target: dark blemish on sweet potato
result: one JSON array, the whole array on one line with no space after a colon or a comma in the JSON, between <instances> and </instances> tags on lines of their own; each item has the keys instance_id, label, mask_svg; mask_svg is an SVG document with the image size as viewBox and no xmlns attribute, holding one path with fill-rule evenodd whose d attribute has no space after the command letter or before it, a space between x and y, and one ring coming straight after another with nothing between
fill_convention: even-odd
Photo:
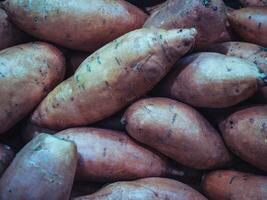
<instances>
[{"instance_id":1,"label":"dark blemish on sweet potato","mask_svg":"<svg viewBox=\"0 0 267 200\"><path fill-rule=\"evenodd\" d=\"M210 1L211 0L202 0L203 5L206 7L207 7Z\"/></svg>"},{"instance_id":2,"label":"dark blemish on sweet potato","mask_svg":"<svg viewBox=\"0 0 267 200\"><path fill-rule=\"evenodd\" d=\"M74 101L74 97L71 97L70 100L73 101Z\"/></svg>"},{"instance_id":3,"label":"dark blemish on sweet potato","mask_svg":"<svg viewBox=\"0 0 267 200\"><path fill-rule=\"evenodd\" d=\"M227 67L227 72L231 72L232 70L232 69Z\"/></svg>"},{"instance_id":4,"label":"dark blemish on sweet potato","mask_svg":"<svg viewBox=\"0 0 267 200\"><path fill-rule=\"evenodd\" d=\"M252 118L250 118L249 121L252 125L254 123L254 119Z\"/></svg>"},{"instance_id":5,"label":"dark blemish on sweet potato","mask_svg":"<svg viewBox=\"0 0 267 200\"><path fill-rule=\"evenodd\" d=\"M107 152L106 146L103 150L103 153L102 154L104 158L106 155L106 150Z\"/></svg>"},{"instance_id":6,"label":"dark blemish on sweet potato","mask_svg":"<svg viewBox=\"0 0 267 200\"><path fill-rule=\"evenodd\" d=\"M239 88L236 88L235 91L238 95L240 92Z\"/></svg>"},{"instance_id":7,"label":"dark blemish on sweet potato","mask_svg":"<svg viewBox=\"0 0 267 200\"><path fill-rule=\"evenodd\" d=\"M120 61L116 56L115 59L118 65L120 66L121 65Z\"/></svg>"},{"instance_id":8,"label":"dark blemish on sweet potato","mask_svg":"<svg viewBox=\"0 0 267 200\"><path fill-rule=\"evenodd\" d=\"M45 85L43 89L43 92L46 93L50 90L50 87L47 85Z\"/></svg>"},{"instance_id":9,"label":"dark blemish on sweet potato","mask_svg":"<svg viewBox=\"0 0 267 200\"><path fill-rule=\"evenodd\" d=\"M237 176L233 176L229 182L229 184L232 184L235 178L237 178Z\"/></svg>"},{"instance_id":10,"label":"dark blemish on sweet potato","mask_svg":"<svg viewBox=\"0 0 267 200\"><path fill-rule=\"evenodd\" d=\"M234 123L231 119L229 122L231 130L232 129L234 128Z\"/></svg>"},{"instance_id":11,"label":"dark blemish on sweet potato","mask_svg":"<svg viewBox=\"0 0 267 200\"><path fill-rule=\"evenodd\" d=\"M262 123L261 126L260 131L265 133L266 131L266 123Z\"/></svg>"},{"instance_id":12,"label":"dark blemish on sweet potato","mask_svg":"<svg viewBox=\"0 0 267 200\"><path fill-rule=\"evenodd\" d=\"M213 11L217 11L218 9L218 7L216 6L212 6Z\"/></svg>"},{"instance_id":13,"label":"dark blemish on sweet potato","mask_svg":"<svg viewBox=\"0 0 267 200\"><path fill-rule=\"evenodd\" d=\"M267 52L267 48L265 47L260 47L261 51Z\"/></svg>"},{"instance_id":14,"label":"dark blemish on sweet potato","mask_svg":"<svg viewBox=\"0 0 267 200\"><path fill-rule=\"evenodd\" d=\"M142 108L147 111L149 113L153 112L148 108L145 106Z\"/></svg>"},{"instance_id":15,"label":"dark blemish on sweet potato","mask_svg":"<svg viewBox=\"0 0 267 200\"><path fill-rule=\"evenodd\" d=\"M86 68L88 72L91 72L91 67L89 63L87 65L86 63Z\"/></svg>"},{"instance_id":16,"label":"dark blemish on sweet potato","mask_svg":"<svg viewBox=\"0 0 267 200\"><path fill-rule=\"evenodd\" d=\"M33 151L39 151L43 149L41 148L43 148L41 144L40 144L34 148Z\"/></svg>"},{"instance_id":17,"label":"dark blemish on sweet potato","mask_svg":"<svg viewBox=\"0 0 267 200\"><path fill-rule=\"evenodd\" d=\"M12 117L13 113L11 111L5 110L4 111L6 115L6 117Z\"/></svg>"},{"instance_id":18,"label":"dark blemish on sweet potato","mask_svg":"<svg viewBox=\"0 0 267 200\"><path fill-rule=\"evenodd\" d=\"M263 23L259 23L258 26L259 30L261 28L262 24Z\"/></svg>"},{"instance_id":19,"label":"dark blemish on sweet potato","mask_svg":"<svg viewBox=\"0 0 267 200\"><path fill-rule=\"evenodd\" d=\"M251 16L249 16L248 18L250 21L251 17Z\"/></svg>"},{"instance_id":20,"label":"dark blemish on sweet potato","mask_svg":"<svg viewBox=\"0 0 267 200\"><path fill-rule=\"evenodd\" d=\"M103 19L102 22L103 25L107 24L106 23L106 19Z\"/></svg>"},{"instance_id":21,"label":"dark blemish on sweet potato","mask_svg":"<svg viewBox=\"0 0 267 200\"><path fill-rule=\"evenodd\" d=\"M115 45L115 49L117 49L120 43L119 43L117 39L114 40Z\"/></svg>"},{"instance_id":22,"label":"dark blemish on sweet potato","mask_svg":"<svg viewBox=\"0 0 267 200\"><path fill-rule=\"evenodd\" d=\"M177 117L177 113L175 113L172 118L172 123L173 125Z\"/></svg>"},{"instance_id":23,"label":"dark blemish on sweet potato","mask_svg":"<svg viewBox=\"0 0 267 200\"><path fill-rule=\"evenodd\" d=\"M100 59L100 55L99 57L98 55L96 59L98 64L102 64Z\"/></svg>"},{"instance_id":24,"label":"dark blemish on sweet potato","mask_svg":"<svg viewBox=\"0 0 267 200\"><path fill-rule=\"evenodd\" d=\"M0 72L0 76L1 78L5 78L5 75L4 74Z\"/></svg>"},{"instance_id":25,"label":"dark blemish on sweet potato","mask_svg":"<svg viewBox=\"0 0 267 200\"><path fill-rule=\"evenodd\" d=\"M33 19L34 23L38 23L39 20L37 16L36 15Z\"/></svg>"}]
</instances>

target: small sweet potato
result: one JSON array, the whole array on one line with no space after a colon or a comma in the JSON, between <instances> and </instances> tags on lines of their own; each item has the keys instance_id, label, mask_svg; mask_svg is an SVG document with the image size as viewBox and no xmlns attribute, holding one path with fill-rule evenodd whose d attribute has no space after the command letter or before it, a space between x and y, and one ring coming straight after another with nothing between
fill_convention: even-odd
<instances>
[{"instance_id":1,"label":"small sweet potato","mask_svg":"<svg viewBox=\"0 0 267 200\"><path fill-rule=\"evenodd\" d=\"M188 186L180 182L171 179L161 178L146 178L144 179L140 179L135 181L123 182L118 182L108 185L97 192L93 194L76 198L72 200L164 200L162 199L171 200L208 200L204 196L195 190Z\"/></svg>"},{"instance_id":2,"label":"small sweet potato","mask_svg":"<svg viewBox=\"0 0 267 200\"><path fill-rule=\"evenodd\" d=\"M16 46L0 51L0 91L1 95L0 100L0 133L5 132L32 111L41 101L57 84L63 80L65 72L65 59L60 51L56 48L49 44L41 42L37 42L35 43L29 43Z\"/></svg>"},{"instance_id":3,"label":"small sweet potato","mask_svg":"<svg viewBox=\"0 0 267 200\"><path fill-rule=\"evenodd\" d=\"M247 7L258 6L267 6L267 0L239 0L239 1L242 5Z\"/></svg>"},{"instance_id":4,"label":"small sweet potato","mask_svg":"<svg viewBox=\"0 0 267 200\"><path fill-rule=\"evenodd\" d=\"M210 173L205 176L202 182L202 187L204 192L210 200L263 200L267 199L267 177L263 176L258 176L251 174L244 173L236 171L226 170L222 170L220 171L215 171Z\"/></svg>"},{"instance_id":5,"label":"small sweet potato","mask_svg":"<svg viewBox=\"0 0 267 200\"><path fill-rule=\"evenodd\" d=\"M196 33L196 29L176 29L168 31L160 29L140 29L129 33L113 41L97 51L85 60L76 71L74 75L57 86L43 101L35 111L32 116L32 122L37 125L53 129L63 129L69 127L91 124L108 117L117 112L134 100L138 98L154 87L166 74L170 70L172 66L179 58L190 50L194 43Z\"/></svg>"},{"instance_id":6,"label":"small sweet potato","mask_svg":"<svg viewBox=\"0 0 267 200\"><path fill-rule=\"evenodd\" d=\"M14 25L11 23L6 13L3 9L0 8L0 39L1 37L0 44L0 50L16 45L25 41L27 41L28 38L25 33L20 30Z\"/></svg>"},{"instance_id":7,"label":"small sweet potato","mask_svg":"<svg viewBox=\"0 0 267 200\"><path fill-rule=\"evenodd\" d=\"M70 195L77 163L77 152L75 144L71 142L63 140L53 136L45 134L41 134L36 137L19 152L5 172L0 180L0 200L20 200L24 199L31 200L68 200Z\"/></svg>"},{"instance_id":8,"label":"small sweet potato","mask_svg":"<svg viewBox=\"0 0 267 200\"><path fill-rule=\"evenodd\" d=\"M77 145L77 150L79 154L79 158L76 175L76 179L81 181L98 182L105 182L123 180L130 180L140 178L155 176L178 175L184 176L183 172L178 171L170 166L163 158L141 146L136 143L124 133L109 130L93 128L72 128L60 132L55 135L58 137L72 141Z\"/></svg>"},{"instance_id":9,"label":"small sweet potato","mask_svg":"<svg viewBox=\"0 0 267 200\"><path fill-rule=\"evenodd\" d=\"M266 38L267 32L267 7L246 7L248 8L244 8L231 12L228 16L229 21L232 28L238 33L240 37L242 37L245 41L257 44L262 46L267 47L267 36Z\"/></svg>"},{"instance_id":10,"label":"small sweet potato","mask_svg":"<svg viewBox=\"0 0 267 200\"><path fill-rule=\"evenodd\" d=\"M242 109L232 114L224 121L220 124L220 128L227 146L238 156L253 165L267 172L267 110L267 106L253 106L251 107Z\"/></svg>"},{"instance_id":11,"label":"small sweet potato","mask_svg":"<svg viewBox=\"0 0 267 200\"><path fill-rule=\"evenodd\" d=\"M250 97L256 93L260 87L264 85L266 81L266 74L262 73L260 69L255 64L240 58L228 56L217 53L196 53L198 54L193 54L181 60L177 65L174 71L160 86L161 93L166 96L177 99L197 107L220 108L228 107L236 104Z\"/></svg>"},{"instance_id":12,"label":"small sweet potato","mask_svg":"<svg viewBox=\"0 0 267 200\"><path fill-rule=\"evenodd\" d=\"M3 2L3 7L7 12L12 21L19 27L26 32L38 38L46 40L71 49L93 52L107 43L120 36L128 32L136 29L142 27L143 24L147 16L143 11L123 0L56 0L45 0L47 1L39 0L30 1L28 0L7 0Z\"/></svg>"},{"instance_id":13,"label":"small sweet potato","mask_svg":"<svg viewBox=\"0 0 267 200\"><path fill-rule=\"evenodd\" d=\"M2 175L13 159L15 155L13 151L10 147L6 145L0 144L0 179Z\"/></svg>"},{"instance_id":14,"label":"small sweet potato","mask_svg":"<svg viewBox=\"0 0 267 200\"><path fill-rule=\"evenodd\" d=\"M160 8L153 12L147 20L144 25L144 27L151 28L151 27L168 29L181 28L190 28L195 27L198 32L196 39L196 48L202 48L207 46L215 42L220 38L222 38L221 34L225 34L226 28L226 18L225 6L222 0L211 0L207 1L201 0L169 0L160 7Z\"/></svg>"},{"instance_id":15,"label":"small sweet potato","mask_svg":"<svg viewBox=\"0 0 267 200\"><path fill-rule=\"evenodd\" d=\"M195 110L191 107L179 102L165 98L147 98L139 101L130 106L127 110L122 120L126 125L126 130L134 139L151 147L178 162L186 166L199 169L206 169L222 165L230 161L230 156L224 145L222 140L216 130Z\"/></svg>"}]
</instances>

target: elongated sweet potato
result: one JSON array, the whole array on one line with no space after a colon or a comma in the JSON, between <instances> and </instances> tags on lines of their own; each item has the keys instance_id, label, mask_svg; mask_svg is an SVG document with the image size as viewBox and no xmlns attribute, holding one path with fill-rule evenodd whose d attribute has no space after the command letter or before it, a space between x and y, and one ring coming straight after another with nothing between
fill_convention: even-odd
<instances>
[{"instance_id":1,"label":"elongated sweet potato","mask_svg":"<svg viewBox=\"0 0 267 200\"><path fill-rule=\"evenodd\" d=\"M267 171L267 110L267 106L253 106L248 108L242 109L232 114L224 121L220 124L220 128L227 146L238 156L253 165L263 170Z\"/></svg>"},{"instance_id":2,"label":"elongated sweet potato","mask_svg":"<svg viewBox=\"0 0 267 200\"><path fill-rule=\"evenodd\" d=\"M26 32L38 38L53 42L68 48L85 51L92 52L116 38L128 32L141 27L146 19L146 15L136 7L122 0L55 0L36 0L32 1L26 0L6 0L3 4L4 8L13 22Z\"/></svg>"},{"instance_id":3,"label":"elongated sweet potato","mask_svg":"<svg viewBox=\"0 0 267 200\"><path fill-rule=\"evenodd\" d=\"M0 178L4 172L11 162L14 157L14 153L12 149L8 146L6 145L0 144Z\"/></svg>"},{"instance_id":4,"label":"elongated sweet potato","mask_svg":"<svg viewBox=\"0 0 267 200\"><path fill-rule=\"evenodd\" d=\"M185 104L166 98L148 98L135 103L128 108L122 120L126 125L126 129L129 134L138 141L147 145L162 153L176 161L186 166L199 169L206 169L222 165L230 161L230 156L224 145L222 140L216 130L195 110Z\"/></svg>"},{"instance_id":5,"label":"elongated sweet potato","mask_svg":"<svg viewBox=\"0 0 267 200\"><path fill-rule=\"evenodd\" d=\"M5 132L32 111L40 102L59 82L63 80L65 71L65 60L60 51L51 45L46 43L38 42L36 43L29 43L16 46L0 51L0 91L1 95L0 102L0 133Z\"/></svg>"},{"instance_id":6,"label":"elongated sweet potato","mask_svg":"<svg viewBox=\"0 0 267 200\"><path fill-rule=\"evenodd\" d=\"M247 7L256 6L267 6L267 0L239 0L239 1L242 5Z\"/></svg>"},{"instance_id":7,"label":"elongated sweet potato","mask_svg":"<svg viewBox=\"0 0 267 200\"><path fill-rule=\"evenodd\" d=\"M180 182L171 179L161 178L147 178L129 182L117 182L109 185L103 188L97 192L93 194L86 196L75 198L72 200L139 200L143 199L148 200L161 200L165 199L172 200L208 200L204 196L190 187Z\"/></svg>"},{"instance_id":8,"label":"elongated sweet potato","mask_svg":"<svg viewBox=\"0 0 267 200\"><path fill-rule=\"evenodd\" d=\"M261 176L256 176L252 174L249 174L236 171L226 170L219 171L215 171L210 173L206 175L202 183L202 186L205 193L210 200L230 200L228 199L235 200L263 200L267 199L267 177Z\"/></svg>"},{"instance_id":9,"label":"elongated sweet potato","mask_svg":"<svg viewBox=\"0 0 267 200\"><path fill-rule=\"evenodd\" d=\"M23 42L27 40L28 38L25 33L24 33L20 30L14 25L10 22L6 13L3 9L0 8L0 39L1 37L0 44L0 50L16 45Z\"/></svg>"},{"instance_id":10,"label":"elongated sweet potato","mask_svg":"<svg viewBox=\"0 0 267 200\"><path fill-rule=\"evenodd\" d=\"M228 107L236 104L255 94L261 86L265 85L266 79L266 74L262 73L256 65L248 61L236 57L226 56L222 54L214 53L196 53L198 54L193 54L181 60L177 65L175 70L166 80L161 86L161 92L163 95L177 99L197 107L218 108Z\"/></svg>"},{"instance_id":11,"label":"elongated sweet potato","mask_svg":"<svg viewBox=\"0 0 267 200\"><path fill-rule=\"evenodd\" d=\"M60 132L55 135L58 137L72 141L76 144L79 155L79 159L78 163L76 176L77 180L96 182L106 182L120 180L129 180L146 177L172 175L179 175L184 176L183 172L178 171L169 166L167 162L156 154L137 144L124 133L109 130L93 128L72 128Z\"/></svg>"},{"instance_id":12,"label":"elongated sweet potato","mask_svg":"<svg viewBox=\"0 0 267 200\"><path fill-rule=\"evenodd\" d=\"M31 200L45 200L49 199L54 200L68 200L71 190L75 173L77 162L77 152L75 144L71 142L63 140L53 136L45 134L41 134L36 137L21 150L7 169L0 180L0 200L20 200L24 199Z\"/></svg>"},{"instance_id":13,"label":"elongated sweet potato","mask_svg":"<svg viewBox=\"0 0 267 200\"><path fill-rule=\"evenodd\" d=\"M221 34L225 34L226 28L226 18L225 8L224 4L222 0L211 0L207 1L201 0L169 0L157 10L152 13L143 26L149 28L153 27L166 29L183 28L190 28L194 27L197 29L198 33L196 40L196 48L202 48L211 44L217 41L221 38Z\"/></svg>"},{"instance_id":14,"label":"elongated sweet potato","mask_svg":"<svg viewBox=\"0 0 267 200\"><path fill-rule=\"evenodd\" d=\"M193 44L196 33L195 29L178 29L167 31L159 29L141 29L129 33L115 40L94 53L84 61L74 75L56 87L44 100L33 114L32 119L33 123L43 127L54 129L62 129L67 127L91 124L110 116L118 111L135 99L143 95L159 82L170 69L177 59L190 50Z\"/></svg>"},{"instance_id":15,"label":"elongated sweet potato","mask_svg":"<svg viewBox=\"0 0 267 200\"><path fill-rule=\"evenodd\" d=\"M230 24L232 27L245 41L257 44L262 46L267 47L267 40L266 36L267 34L267 7L246 7L248 8L244 8L231 12L231 13L228 17Z\"/></svg>"}]
</instances>

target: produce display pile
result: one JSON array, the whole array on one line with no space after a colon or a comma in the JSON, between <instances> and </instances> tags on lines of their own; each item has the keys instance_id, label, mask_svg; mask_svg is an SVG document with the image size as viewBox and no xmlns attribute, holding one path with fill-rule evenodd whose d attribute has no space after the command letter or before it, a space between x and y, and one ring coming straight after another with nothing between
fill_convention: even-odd
<instances>
[{"instance_id":1,"label":"produce display pile","mask_svg":"<svg viewBox=\"0 0 267 200\"><path fill-rule=\"evenodd\" d=\"M0 6L0 200L267 200L267 0L261 0L121 0L1 0Z\"/></svg>"}]
</instances>

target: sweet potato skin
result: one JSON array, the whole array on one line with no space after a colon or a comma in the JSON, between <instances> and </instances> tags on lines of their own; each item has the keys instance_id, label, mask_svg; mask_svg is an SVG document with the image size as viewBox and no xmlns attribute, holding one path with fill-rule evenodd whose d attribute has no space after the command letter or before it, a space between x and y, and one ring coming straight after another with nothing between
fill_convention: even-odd
<instances>
[{"instance_id":1,"label":"sweet potato skin","mask_svg":"<svg viewBox=\"0 0 267 200\"><path fill-rule=\"evenodd\" d=\"M223 135L226 145L238 156L244 160L257 167L267 172L267 158L266 160L267 150L267 106L250 106L252 107L242 109L232 114L225 120L220 124L220 129Z\"/></svg>"},{"instance_id":2,"label":"sweet potato skin","mask_svg":"<svg viewBox=\"0 0 267 200\"><path fill-rule=\"evenodd\" d=\"M15 155L13 151L10 147L6 145L0 144L0 179L2 175L8 166L11 162Z\"/></svg>"},{"instance_id":3,"label":"sweet potato skin","mask_svg":"<svg viewBox=\"0 0 267 200\"><path fill-rule=\"evenodd\" d=\"M49 199L54 200L68 200L70 195L77 163L77 150L75 144L71 142L62 140L53 136L45 134L41 134L36 137L21 150L16 156L11 164L7 169L0 180L0 200L19 200L23 199L32 200L45 200Z\"/></svg>"},{"instance_id":4,"label":"sweet potato skin","mask_svg":"<svg viewBox=\"0 0 267 200\"><path fill-rule=\"evenodd\" d=\"M239 0L239 1L242 5L247 7L258 6L267 6L267 1L265 0Z\"/></svg>"},{"instance_id":5,"label":"sweet potato skin","mask_svg":"<svg viewBox=\"0 0 267 200\"><path fill-rule=\"evenodd\" d=\"M137 200L141 199L152 200L160 200L164 199L173 200L208 200L204 196L190 187L180 182L171 179L161 178L147 178L129 182L117 182L109 185L103 188L97 192L91 195L74 198L73 200L108 200L106 199L113 200Z\"/></svg>"},{"instance_id":6,"label":"sweet potato skin","mask_svg":"<svg viewBox=\"0 0 267 200\"><path fill-rule=\"evenodd\" d=\"M59 50L47 43L38 42L36 43L29 43L16 46L0 51L0 92L2 96L0 99L0 105L1 109L0 114L0 133L5 132L32 111L40 102L59 82L63 80L65 71L65 59Z\"/></svg>"},{"instance_id":7,"label":"sweet potato skin","mask_svg":"<svg viewBox=\"0 0 267 200\"><path fill-rule=\"evenodd\" d=\"M27 1L29 0L6 0L3 4L4 8L13 22L26 32L38 38L46 40L63 46L68 48L90 52L92 52L116 38L128 32L141 27L146 19L146 14L136 7L122 0L50 0L45 1L41 0Z\"/></svg>"},{"instance_id":8,"label":"sweet potato skin","mask_svg":"<svg viewBox=\"0 0 267 200\"><path fill-rule=\"evenodd\" d=\"M183 59L178 63L174 72L169 75L160 87L161 93L166 96L177 99L197 107L220 108L228 107L236 104L255 94L263 83L263 79L266 75L262 73L256 65L248 61L235 57L226 56L222 54L214 53L196 53L198 54L193 54Z\"/></svg>"},{"instance_id":9,"label":"sweet potato skin","mask_svg":"<svg viewBox=\"0 0 267 200\"><path fill-rule=\"evenodd\" d=\"M25 33L24 33L20 30L14 25L10 22L6 13L3 9L0 8L0 39L1 37L0 44L0 50L16 45L23 42L27 40L28 38Z\"/></svg>"},{"instance_id":10,"label":"sweet potato skin","mask_svg":"<svg viewBox=\"0 0 267 200\"><path fill-rule=\"evenodd\" d=\"M129 134L138 141L147 145L162 153L180 163L186 166L199 169L206 169L222 165L230 161L230 156L221 139L218 132L195 110L191 107L179 102L165 98L148 98L137 102L130 106L125 113L122 121L126 124L126 129Z\"/></svg>"},{"instance_id":11,"label":"sweet potato skin","mask_svg":"<svg viewBox=\"0 0 267 200\"><path fill-rule=\"evenodd\" d=\"M192 47L196 33L195 29L178 29L167 31L159 29L140 29L129 33L113 41L97 51L85 60L76 71L74 75L56 87L44 100L35 111L32 116L32 122L40 126L55 129L61 129L94 123L108 117L117 112L134 100L143 95L159 82L162 77L167 73L178 58L186 53Z\"/></svg>"},{"instance_id":12,"label":"sweet potato skin","mask_svg":"<svg viewBox=\"0 0 267 200\"><path fill-rule=\"evenodd\" d=\"M108 182L120 180L129 180L146 177L157 176L163 176L170 172L168 166L167 162L156 154L137 144L124 133L115 131L95 128L72 128L60 132L55 135L58 137L72 141L76 144L79 155L79 159L77 168L76 179L81 181L98 182Z\"/></svg>"},{"instance_id":13,"label":"sweet potato skin","mask_svg":"<svg viewBox=\"0 0 267 200\"><path fill-rule=\"evenodd\" d=\"M212 172L205 176L204 180L202 182L202 187L204 192L210 200L228 200L230 199L233 200L262 200L267 199L267 178L263 176L257 176L250 174L240 172L236 171L226 170L216 171Z\"/></svg>"},{"instance_id":14,"label":"sweet potato skin","mask_svg":"<svg viewBox=\"0 0 267 200\"><path fill-rule=\"evenodd\" d=\"M246 7L248 8L244 8L237 10L233 11L229 16L228 14L228 19L232 28L246 41L248 42L257 44L262 46L267 47L267 37L266 39L267 31L267 7Z\"/></svg>"},{"instance_id":15,"label":"sweet potato skin","mask_svg":"<svg viewBox=\"0 0 267 200\"><path fill-rule=\"evenodd\" d=\"M219 0L211 0L207 1L199 0L169 0L151 14L149 18L145 21L144 27L150 28L152 27L168 29L181 28L188 28L195 27L198 32L195 48L203 48L217 41L221 38L221 34L226 32L226 16L225 7L223 1Z\"/></svg>"}]
</instances>

